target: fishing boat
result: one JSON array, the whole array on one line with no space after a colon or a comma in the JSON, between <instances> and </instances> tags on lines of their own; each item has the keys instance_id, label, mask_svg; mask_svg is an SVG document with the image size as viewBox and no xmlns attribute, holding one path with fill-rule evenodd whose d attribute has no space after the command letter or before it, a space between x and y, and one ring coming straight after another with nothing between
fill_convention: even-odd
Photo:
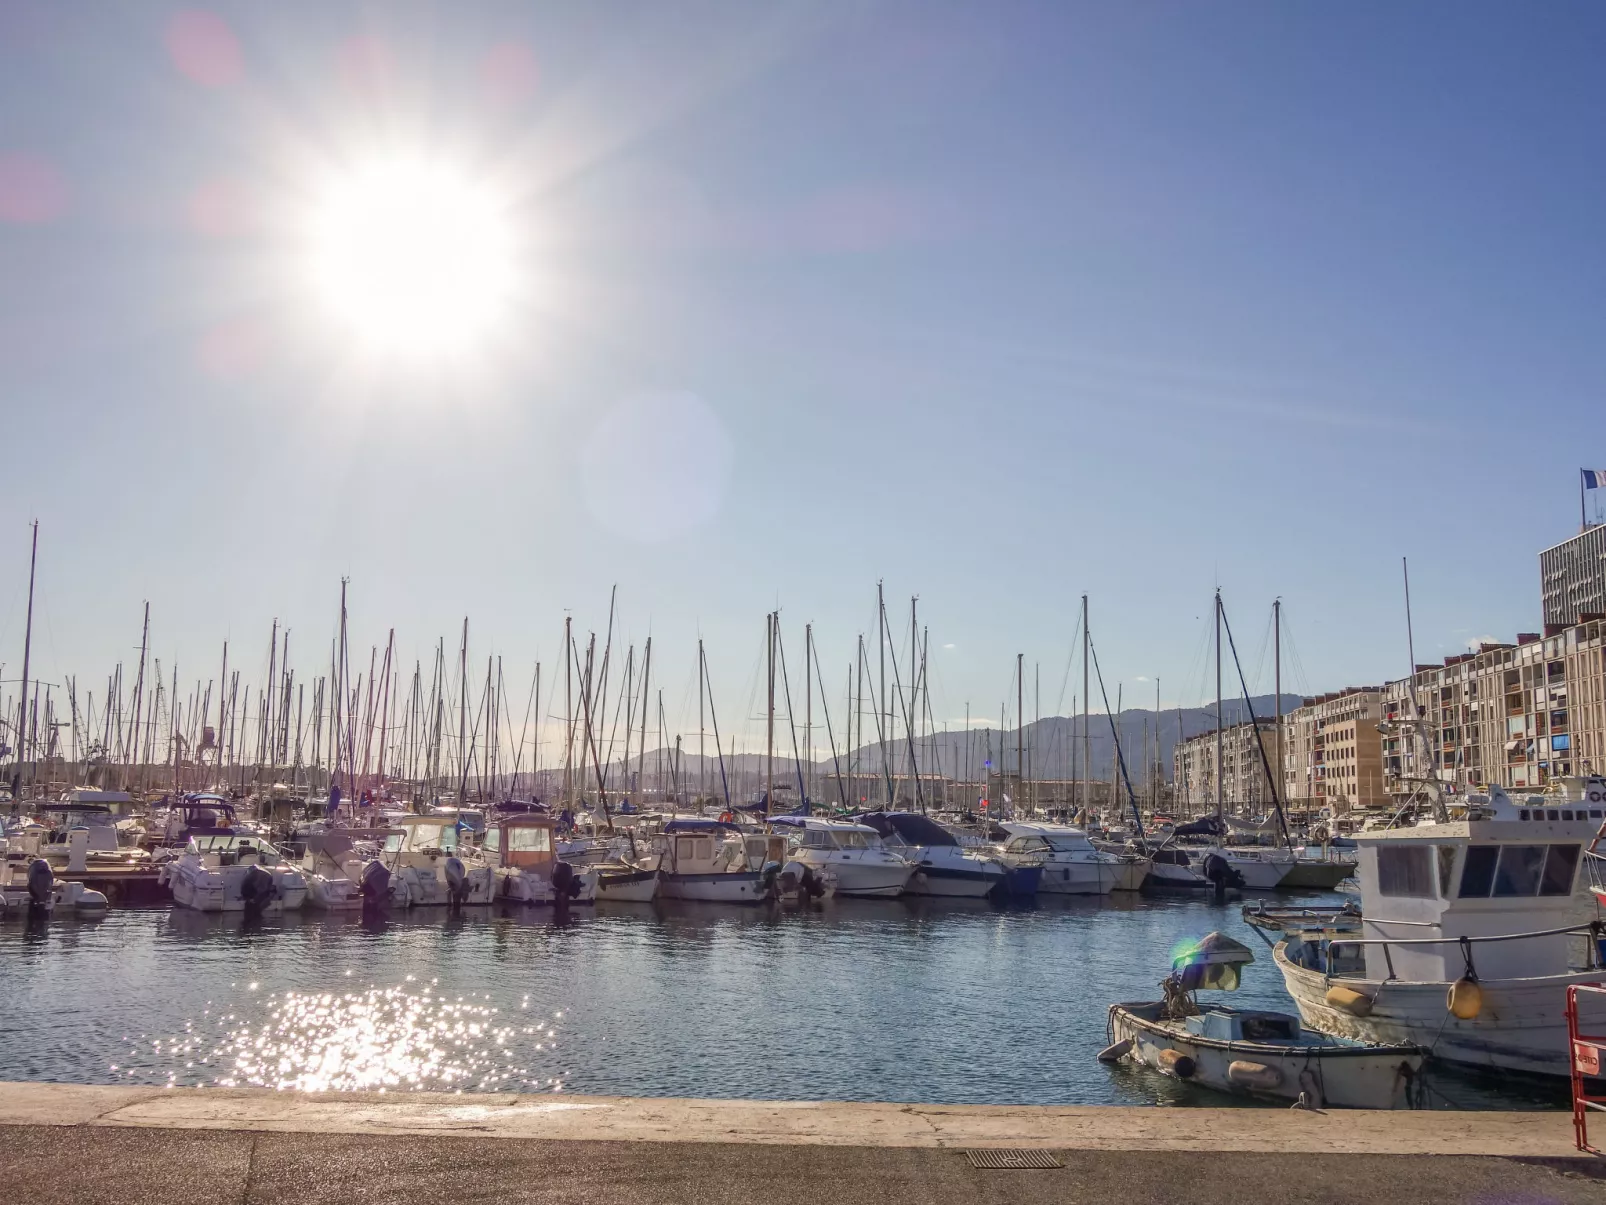
<instances>
[{"instance_id":1,"label":"fishing boat","mask_svg":"<svg viewBox=\"0 0 1606 1205\"><path fill-rule=\"evenodd\" d=\"M1104 1061L1130 1060L1185 1082L1236 1095L1299 1103L1313 1109L1333 1107L1388 1109L1414 1104L1422 1099L1419 1076L1427 1051L1413 1043L1372 1044L1305 1029L1297 1015L1198 1003L1199 990L1237 990L1242 967L1254 961L1252 952L1238 941L1213 932L1174 957L1171 974L1162 984L1162 1001L1118 1004L1109 1009L1108 1033L1111 1043L1099 1056Z\"/></svg>"},{"instance_id":2,"label":"fishing boat","mask_svg":"<svg viewBox=\"0 0 1606 1205\"><path fill-rule=\"evenodd\" d=\"M403 908L436 905L489 905L496 896L497 880L493 869L473 848L460 841L460 833L455 821L437 816L403 816L387 836L378 862L389 872L389 892L392 904Z\"/></svg>"},{"instance_id":3,"label":"fishing boat","mask_svg":"<svg viewBox=\"0 0 1606 1205\"><path fill-rule=\"evenodd\" d=\"M300 871L283 860L276 848L258 836L227 829L208 831L191 827L187 848L176 858L164 862L158 871L177 906L204 912L243 912L260 915L274 915L301 908L306 896L306 883Z\"/></svg>"},{"instance_id":4,"label":"fishing boat","mask_svg":"<svg viewBox=\"0 0 1606 1205\"><path fill-rule=\"evenodd\" d=\"M1466 798L1466 819L1450 820L1440 808L1434 822L1358 833L1362 926L1359 935L1291 937L1276 946L1274 960L1307 1025L1328 1033L1366 1041L1419 1043L1430 1048L1435 1058L1481 1068L1561 1076L1570 1074L1565 989L1604 977L1599 921L1580 921L1573 891L1583 857L1600 824L1584 807L1545 806L1543 800L1520 803L1494 787ZM1606 793L1606 780L1591 779L1589 788Z\"/></svg>"},{"instance_id":5,"label":"fishing boat","mask_svg":"<svg viewBox=\"0 0 1606 1205\"><path fill-rule=\"evenodd\" d=\"M876 829L866 824L822 819L811 816L771 817L770 824L790 826L799 831L790 851L791 860L819 875L829 873L835 875L835 892L837 896L894 897L902 894L916 870L916 863L887 849Z\"/></svg>"},{"instance_id":6,"label":"fishing boat","mask_svg":"<svg viewBox=\"0 0 1606 1205\"><path fill-rule=\"evenodd\" d=\"M758 904L770 897L770 884L763 870L750 868L741 830L732 822L694 817L676 817L665 824L658 840L659 893L663 898L717 903Z\"/></svg>"},{"instance_id":7,"label":"fishing boat","mask_svg":"<svg viewBox=\"0 0 1606 1205\"><path fill-rule=\"evenodd\" d=\"M981 850L963 847L954 834L928 817L913 812L872 812L857 816L858 820L876 831L888 851L914 864L914 870L904 890L911 895L966 898L983 898L1000 889L1008 872L1001 860Z\"/></svg>"},{"instance_id":8,"label":"fishing boat","mask_svg":"<svg viewBox=\"0 0 1606 1205\"><path fill-rule=\"evenodd\" d=\"M1139 855L1114 854L1098 849L1083 830L1067 825L1012 821L1001 823L1007 837L998 850L999 859L1011 867L1033 864L1042 867L1037 891L1050 894L1101 895L1116 890L1139 890L1149 871L1149 860Z\"/></svg>"},{"instance_id":9,"label":"fishing boat","mask_svg":"<svg viewBox=\"0 0 1606 1205\"><path fill-rule=\"evenodd\" d=\"M482 849L494 869L497 897L515 902L542 905L592 904L597 898L599 874L595 868L578 871L569 863L557 858L555 852L557 822L547 816L530 813L503 816L492 822L485 834Z\"/></svg>"}]
</instances>

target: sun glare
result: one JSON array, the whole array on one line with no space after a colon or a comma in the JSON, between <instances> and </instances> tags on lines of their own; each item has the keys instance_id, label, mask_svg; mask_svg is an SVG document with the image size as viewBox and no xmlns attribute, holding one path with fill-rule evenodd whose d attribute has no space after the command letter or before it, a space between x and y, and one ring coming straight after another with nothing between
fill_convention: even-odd
<instances>
[{"instance_id":1,"label":"sun glare","mask_svg":"<svg viewBox=\"0 0 1606 1205\"><path fill-rule=\"evenodd\" d=\"M508 215L492 191L455 172L420 161L394 160L359 168L331 186L313 210L310 255L314 286L327 311L369 352L410 358L467 352L483 344L510 315L515 286L514 241Z\"/></svg>"}]
</instances>

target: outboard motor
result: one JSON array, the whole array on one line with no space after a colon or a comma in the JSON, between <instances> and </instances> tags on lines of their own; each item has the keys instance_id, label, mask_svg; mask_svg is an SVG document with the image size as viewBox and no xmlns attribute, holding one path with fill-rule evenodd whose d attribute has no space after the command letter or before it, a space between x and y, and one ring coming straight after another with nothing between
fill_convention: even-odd
<instances>
[{"instance_id":1,"label":"outboard motor","mask_svg":"<svg viewBox=\"0 0 1606 1205\"><path fill-rule=\"evenodd\" d=\"M469 892L466 867L458 857L447 857L444 868L445 877L447 881L449 902L454 907L461 906L467 899Z\"/></svg>"},{"instance_id":2,"label":"outboard motor","mask_svg":"<svg viewBox=\"0 0 1606 1205\"><path fill-rule=\"evenodd\" d=\"M379 859L372 859L363 866L359 881L359 891L363 901L364 910L388 907L391 899L391 872Z\"/></svg>"},{"instance_id":3,"label":"outboard motor","mask_svg":"<svg viewBox=\"0 0 1606 1205\"><path fill-rule=\"evenodd\" d=\"M264 909L277 895L277 887L273 875L259 864L252 864L247 868L240 885L240 890L246 916L250 918L260 917Z\"/></svg>"},{"instance_id":4,"label":"outboard motor","mask_svg":"<svg viewBox=\"0 0 1606 1205\"><path fill-rule=\"evenodd\" d=\"M579 895L582 889L582 884L572 865L566 861L558 860L553 866L551 878L553 893L553 904L559 915L566 915L571 901Z\"/></svg>"},{"instance_id":5,"label":"outboard motor","mask_svg":"<svg viewBox=\"0 0 1606 1205\"><path fill-rule=\"evenodd\" d=\"M801 887L804 894L813 899L818 899L826 893L826 884L821 876L816 873L813 868L805 865L802 872Z\"/></svg>"},{"instance_id":6,"label":"outboard motor","mask_svg":"<svg viewBox=\"0 0 1606 1205\"><path fill-rule=\"evenodd\" d=\"M49 910L53 902L54 886L54 876L49 864L44 858L34 858L29 864L27 874L27 886L30 902L30 910L37 911Z\"/></svg>"},{"instance_id":7,"label":"outboard motor","mask_svg":"<svg viewBox=\"0 0 1606 1205\"><path fill-rule=\"evenodd\" d=\"M1245 881L1240 873L1219 853L1212 852L1203 860L1202 873L1213 885L1217 902L1224 901L1229 888L1241 891L1245 885Z\"/></svg>"}]
</instances>

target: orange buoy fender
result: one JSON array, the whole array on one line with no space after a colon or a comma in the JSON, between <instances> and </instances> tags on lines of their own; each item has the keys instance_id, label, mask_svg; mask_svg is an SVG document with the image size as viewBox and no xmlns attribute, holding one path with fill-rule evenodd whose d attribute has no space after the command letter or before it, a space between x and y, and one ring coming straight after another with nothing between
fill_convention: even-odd
<instances>
[{"instance_id":1,"label":"orange buoy fender","mask_svg":"<svg viewBox=\"0 0 1606 1205\"><path fill-rule=\"evenodd\" d=\"M1197 1069L1195 1060L1190 1056L1172 1048L1161 1049L1158 1055L1159 1069L1173 1074L1182 1079L1190 1079Z\"/></svg>"},{"instance_id":2,"label":"orange buoy fender","mask_svg":"<svg viewBox=\"0 0 1606 1205\"><path fill-rule=\"evenodd\" d=\"M1228 1078L1231 1083L1244 1087L1264 1089L1276 1089L1283 1084L1283 1074L1277 1067L1250 1060L1233 1060L1228 1067Z\"/></svg>"},{"instance_id":3,"label":"orange buoy fender","mask_svg":"<svg viewBox=\"0 0 1606 1205\"><path fill-rule=\"evenodd\" d=\"M1373 998L1367 995L1345 987L1335 985L1327 990L1324 999L1327 1006L1361 1017L1369 1015L1373 1005Z\"/></svg>"},{"instance_id":4,"label":"orange buoy fender","mask_svg":"<svg viewBox=\"0 0 1606 1205\"><path fill-rule=\"evenodd\" d=\"M1446 1005L1449 1012L1460 1020L1473 1020L1481 1013L1483 1006L1483 993L1480 985L1474 978L1462 977L1453 983L1448 990Z\"/></svg>"}]
</instances>

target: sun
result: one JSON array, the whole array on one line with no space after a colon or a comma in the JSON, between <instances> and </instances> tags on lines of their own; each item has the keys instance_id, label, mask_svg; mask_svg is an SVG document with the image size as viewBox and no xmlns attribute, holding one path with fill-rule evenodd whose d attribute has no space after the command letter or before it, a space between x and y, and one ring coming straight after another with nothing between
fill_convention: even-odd
<instances>
[{"instance_id":1,"label":"sun","mask_svg":"<svg viewBox=\"0 0 1606 1205\"><path fill-rule=\"evenodd\" d=\"M508 210L491 189L452 167L419 159L395 158L361 165L332 178L311 209L308 264L315 294L330 319L365 352L410 359L464 354L482 347L511 320L517 282L515 240Z\"/></svg>"}]
</instances>

